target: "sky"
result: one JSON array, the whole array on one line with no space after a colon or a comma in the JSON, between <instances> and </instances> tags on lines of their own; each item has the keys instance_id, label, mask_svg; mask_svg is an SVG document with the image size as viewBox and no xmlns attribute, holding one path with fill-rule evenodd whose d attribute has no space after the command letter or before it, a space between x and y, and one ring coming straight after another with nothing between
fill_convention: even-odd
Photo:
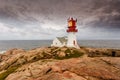
<instances>
[{"instance_id":1,"label":"sky","mask_svg":"<svg viewBox=\"0 0 120 80\"><path fill-rule=\"evenodd\" d=\"M55 37L62 36L67 36L67 31L66 33L67 25L67 19L70 17L74 17L72 18L77 19L77 26L78 30L77 37L79 40L88 40L95 39L102 40L100 39L109 40L120 39L120 0L0 0L0 40L37 40L54 39Z\"/></svg>"}]
</instances>

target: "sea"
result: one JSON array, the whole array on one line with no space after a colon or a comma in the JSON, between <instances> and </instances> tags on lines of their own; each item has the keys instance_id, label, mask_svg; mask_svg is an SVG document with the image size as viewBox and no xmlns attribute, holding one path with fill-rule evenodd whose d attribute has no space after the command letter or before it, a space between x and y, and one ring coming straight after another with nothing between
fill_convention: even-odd
<instances>
[{"instance_id":1,"label":"sea","mask_svg":"<svg viewBox=\"0 0 120 80\"><path fill-rule=\"evenodd\" d=\"M1 54L8 50L15 48L19 48L27 50L33 49L39 47L46 47L51 45L52 44L52 40L0 40L0 54ZM120 49L120 40L78 40L78 44L81 46L85 47L89 47L102 48L118 49Z\"/></svg>"}]
</instances>

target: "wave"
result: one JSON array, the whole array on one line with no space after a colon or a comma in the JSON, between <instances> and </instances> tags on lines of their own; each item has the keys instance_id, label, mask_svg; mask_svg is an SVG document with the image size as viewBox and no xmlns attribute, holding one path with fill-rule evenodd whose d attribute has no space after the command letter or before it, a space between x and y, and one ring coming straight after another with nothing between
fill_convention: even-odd
<instances>
[{"instance_id":1,"label":"wave","mask_svg":"<svg viewBox=\"0 0 120 80\"><path fill-rule=\"evenodd\" d=\"M6 52L7 51L0 51L0 54L2 54Z\"/></svg>"}]
</instances>

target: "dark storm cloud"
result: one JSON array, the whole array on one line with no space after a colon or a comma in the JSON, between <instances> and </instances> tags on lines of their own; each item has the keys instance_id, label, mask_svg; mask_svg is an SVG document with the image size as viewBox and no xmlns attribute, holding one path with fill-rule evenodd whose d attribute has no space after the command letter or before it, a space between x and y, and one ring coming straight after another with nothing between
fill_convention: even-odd
<instances>
[{"instance_id":1,"label":"dark storm cloud","mask_svg":"<svg viewBox=\"0 0 120 80\"><path fill-rule=\"evenodd\" d=\"M44 22L44 20L51 20L56 21L56 19L59 21L64 19L64 16L66 16L66 18L71 15L76 17L81 20L81 21L84 25L100 27L106 27L104 26L110 27L114 26L115 27L120 28L120 10L119 6L120 4L120 0L0 0L1 1L0 12L0 17L5 23L5 19L8 23L10 21L13 23L19 24L23 23L24 24L27 22L33 21L37 22ZM39 16L44 18L39 19L30 15L34 15ZM90 21L87 20L88 16L89 17ZM96 18L93 18L94 17Z\"/></svg>"},{"instance_id":2,"label":"dark storm cloud","mask_svg":"<svg viewBox=\"0 0 120 80\"><path fill-rule=\"evenodd\" d=\"M111 28L120 28L120 7L119 9L120 4L120 0L99 0L101 1L96 1L94 4L93 9L96 14L96 15L98 19L94 21L94 20L90 23L92 23L92 26L100 27Z\"/></svg>"},{"instance_id":3,"label":"dark storm cloud","mask_svg":"<svg viewBox=\"0 0 120 80\"><path fill-rule=\"evenodd\" d=\"M107 31L109 31L114 30L114 34L116 30L120 29L120 0L0 0L0 23L2 26L6 26L5 31L18 32L20 32L21 36L23 34L30 34L30 32L32 36L39 34L51 35L51 37L58 35L59 29L62 34L66 34L64 32L64 29L67 25L67 18L72 16L78 19L78 23L79 29L90 28L103 28ZM35 29L35 30L32 29L36 28ZM56 35L54 34L55 32L56 34Z\"/></svg>"}]
</instances>

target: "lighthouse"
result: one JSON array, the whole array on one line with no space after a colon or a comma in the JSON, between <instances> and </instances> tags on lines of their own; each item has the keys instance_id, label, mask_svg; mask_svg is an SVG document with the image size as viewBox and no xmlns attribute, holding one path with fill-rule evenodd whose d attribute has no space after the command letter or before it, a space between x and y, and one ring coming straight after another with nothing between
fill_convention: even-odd
<instances>
[{"instance_id":1,"label":"lighthouse","mask_svg":"<svg viewBox=\"0 0 120 80\"><path fill-rule=\"evenodd\" d=\"M68 34L67 47L72 47L79 48L78 44L77 43L76 34L78 31L78 29L76 29L77 25L76 27L77 19L75 21L73 18L69 18L68 21L68 26L67 30L66 30Z\"/></svg>"},{"instance_id":2,"label":"lighthouse","mask_svg":"<svg viewBox=\"0 0 120 80\"><path fill-rule=\"evenodd\" d=\"M69 47L80 48L77 43L76 34L78 31L78 29L76 29L77 18L75 21L73 18L69 18L68 21L68 26L66 32L67 30L68 36L69 37L57 37L54 39L52 44L51 45L51 46L58 47L65 47L63 46Z\"/></svg>"}]
</instances>

